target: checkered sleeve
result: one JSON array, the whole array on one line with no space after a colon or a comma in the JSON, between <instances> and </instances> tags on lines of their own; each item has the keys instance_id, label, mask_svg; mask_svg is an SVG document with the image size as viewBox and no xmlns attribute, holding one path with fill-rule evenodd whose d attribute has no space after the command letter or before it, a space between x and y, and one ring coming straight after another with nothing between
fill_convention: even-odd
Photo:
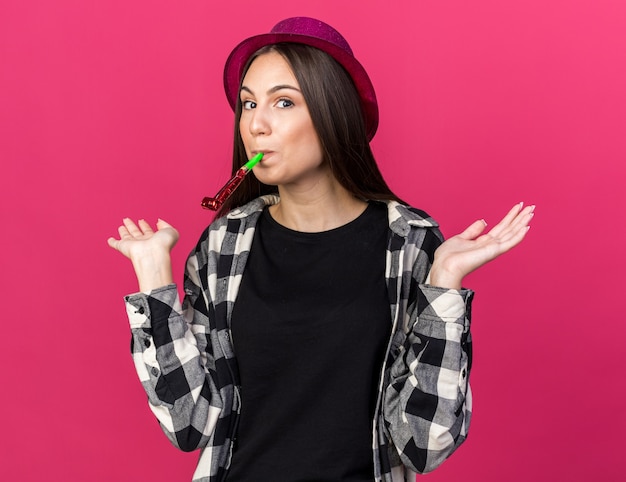
<instances>
[{"instance_id":1,"label":"checkered sleeve","mask_svg":"<svg viewBox=\"0 0 626 482\"><path fill-rule=\"evenodd\" d=\"M469 290L454 290L435 287L413 281L412 298L409 302L405 316L408 321L405 339L398 344L396 357L390 369L390 382L385 394L385 422L392 440L404 465L419 473L426 473L438 467L466 438L471 416L471 393L468 380L471 364L470 310L473 292Z\"/></svg>"},{"instance_id":2,"label":"checkered sleeve","mask_svg":"<svg viewBox=\"0 0 626 482\"><path fill-rule=\"evenodd\" d=\"M176 285L172 284L152 291L148 294L138 293L125 297L132 335L131 342L132 355L138 376L147 394L150 408L156 416L164 432L175 446L185 451L190 451L208 444L221 409L211 374L211 354L206 342L207 308L200 289L187 272L185 282L185 298L181 306Z\"/></svg>"}]
</instances>

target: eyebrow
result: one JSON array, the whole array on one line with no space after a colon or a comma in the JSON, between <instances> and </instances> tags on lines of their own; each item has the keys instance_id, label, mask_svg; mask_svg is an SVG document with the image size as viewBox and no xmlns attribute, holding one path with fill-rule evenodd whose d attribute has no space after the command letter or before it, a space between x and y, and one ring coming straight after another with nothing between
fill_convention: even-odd
<instances>
[{"instance_id":1,"label":"eyebrow","mask_svg":"<svg viewBox=\"0 0 626 482\"><path fill-rule=\"evenodd\" d=\"M267 94L272 94L276 92L284 89L293 90L301 93L300 89L297 88L293 86L286 84L280 84L270 88L267 92ZM253 95L255 95L254 94L251 89L245 86L242 86L240 90L241 91L245 91Z\"/></svg>"}]
</instances>

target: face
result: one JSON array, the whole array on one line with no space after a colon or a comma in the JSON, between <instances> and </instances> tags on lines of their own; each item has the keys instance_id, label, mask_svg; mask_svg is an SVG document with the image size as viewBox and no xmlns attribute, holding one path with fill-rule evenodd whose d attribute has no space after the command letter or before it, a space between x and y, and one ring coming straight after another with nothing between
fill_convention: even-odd
<instances>
[{"instance_id":1,"label":"face","mask_svg":"<svg viewBox=\"0 0 626 482\"><path fill-rule=\"evenodd\" d=\"M260 152L265 153L262 161L254 167L254 175L264 184L293 188L297 187L306 189L317 184L323 179L328 177L329 170L327 164L323 162L322 150L300 87L287 62L281 55L275 52L269 52L258 57L253 61L243 80L240 95L242 106L242 113L239 124L241 137L249 158Z\"/></svg>"}]
</instances>

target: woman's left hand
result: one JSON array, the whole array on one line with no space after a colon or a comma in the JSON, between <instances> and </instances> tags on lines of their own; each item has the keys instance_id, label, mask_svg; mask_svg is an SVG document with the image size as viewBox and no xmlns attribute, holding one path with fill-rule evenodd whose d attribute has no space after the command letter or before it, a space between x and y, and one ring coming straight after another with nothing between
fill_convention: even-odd
<instances>
[{"instance_id":1,"label":"woman's left hand","mask_svg":"<svg viewBox=\"0 0 626 482\"><path fill-rule=\"evenodd\" d=\"M504 218L486 234L482 234L487 224L484 220L476 221L463 232L446 240L436 251L430 274L430 285L460 290L464 277L481 266L513 248L522 241L528 230L530 221L534 214L535 205L523 207L523 202L514 206Z\"/></svg>"}]
</instances>

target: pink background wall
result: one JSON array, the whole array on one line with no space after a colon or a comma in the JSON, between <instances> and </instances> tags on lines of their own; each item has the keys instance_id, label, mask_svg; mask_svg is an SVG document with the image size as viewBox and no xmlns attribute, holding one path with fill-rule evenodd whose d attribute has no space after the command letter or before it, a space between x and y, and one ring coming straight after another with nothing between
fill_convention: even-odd
<instances>
[{"instance_id":1,"label":"pink background wall","mask_svg":"<svg viewBox=\"0 0 626 482\"><path fill-rule=\"evenodd\" d=\"M448 237L480 216L493 223L516 201L537 203L537 214L527 240L515 251L470 277L466 284L477 291L474 314L475 364L473 379L476 410L468 443L427 480L621 481L625 425L624 343L626 328L623 311L626 186L626 4L621 0L486 0L311 2L269 1L3 0L0 4L0 198L2 320L0 478L4 480L105 481L188 481L197 457L172 448L154 421L132 367L122 295L136 290L129 263L106 246L123 216L167 219L183 233L175 258L176 276L181 279L184 259L212 215L198 207L202 196L212 194L228 177L232 116L221 87L222 64L232 47L246 36L267 31L278 19L297 14L321 17L345 34L376 85L381 109L381 127L372 145L388 180L399 195L434 215Z\"/></svg>"}]
</instances>

